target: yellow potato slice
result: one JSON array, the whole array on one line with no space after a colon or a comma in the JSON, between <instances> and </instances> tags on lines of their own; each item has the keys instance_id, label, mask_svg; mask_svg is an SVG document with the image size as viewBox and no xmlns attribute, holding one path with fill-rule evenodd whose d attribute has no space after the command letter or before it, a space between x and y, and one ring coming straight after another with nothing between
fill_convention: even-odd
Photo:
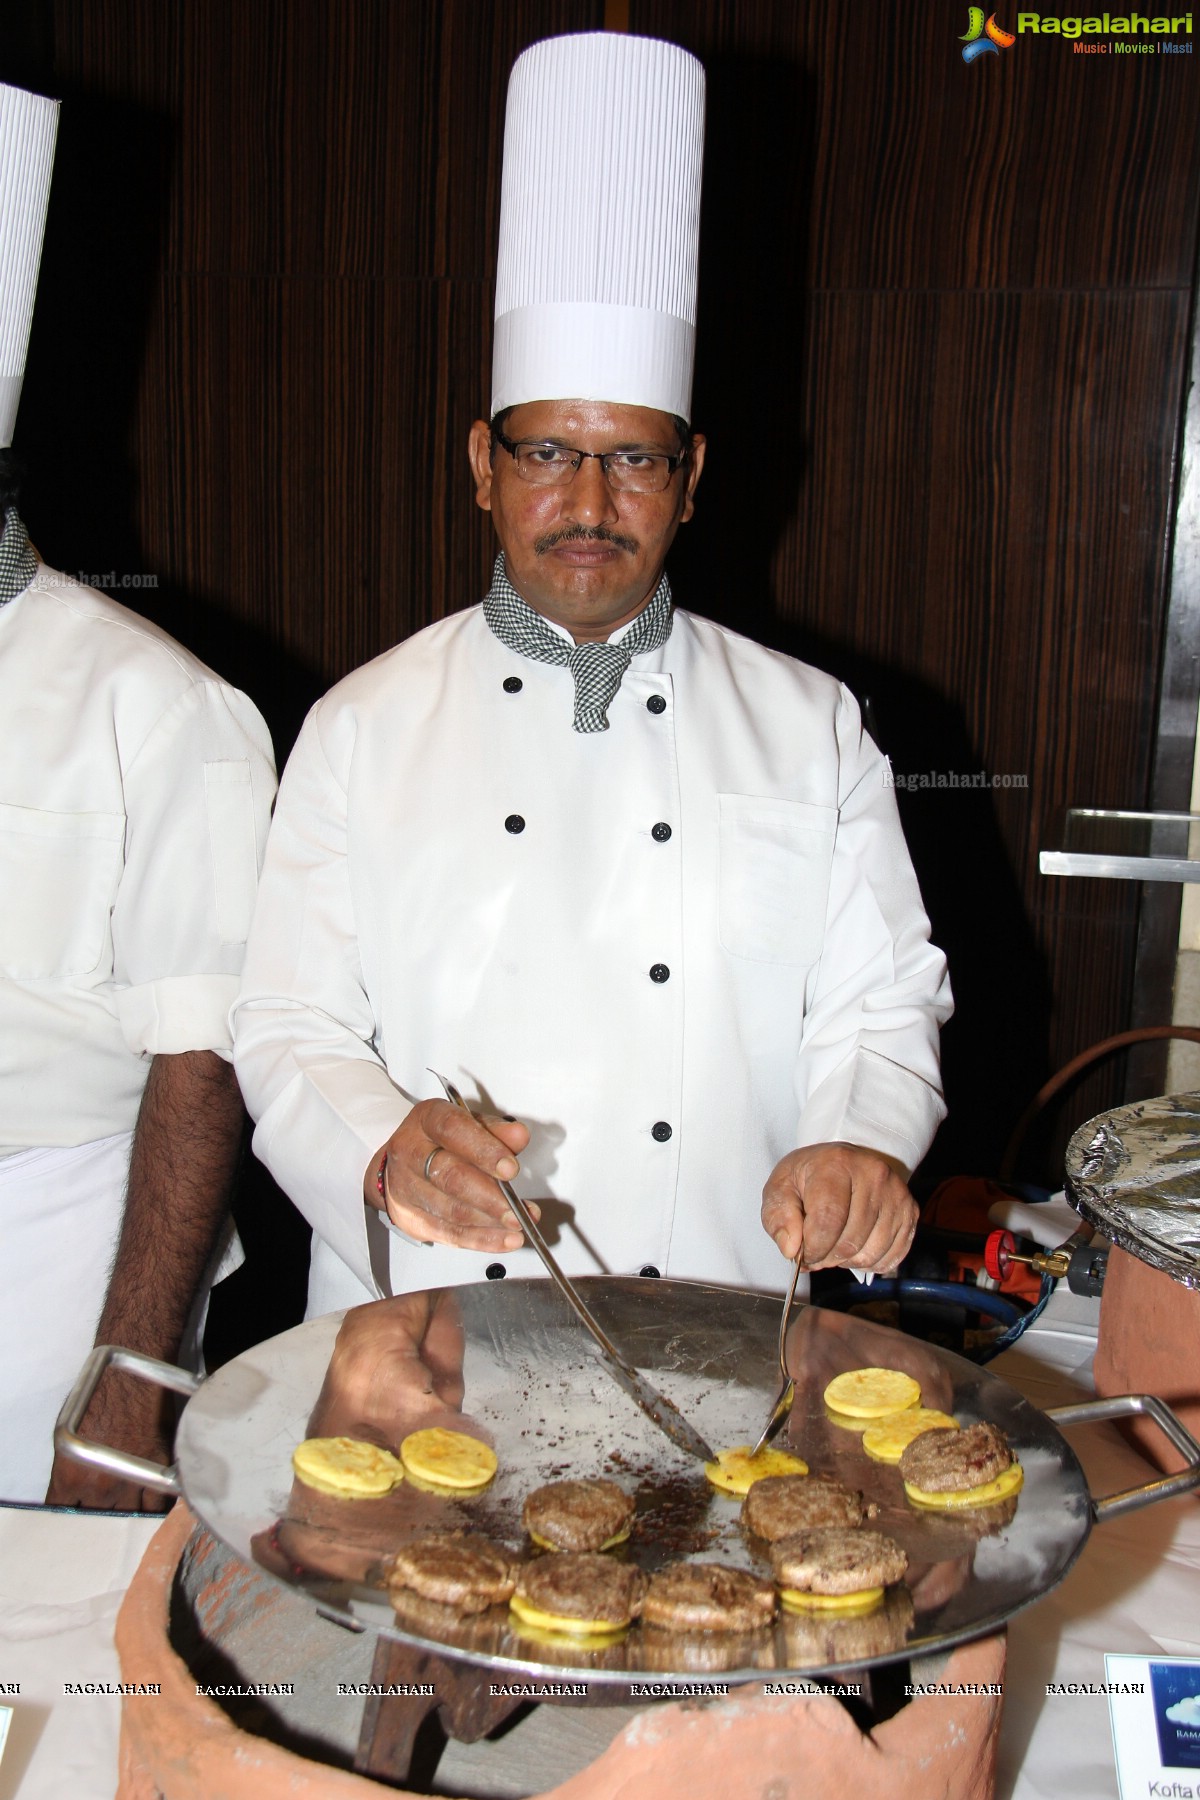
<instances>
[{"instance_id":1,"label":"yellow potato slice","mask_svg":"<svg viewBox=\"0 0 1200 1800\"><path fill-rule=\"evenodd\" d=\"M306 1439L293 1451L292 1462L295 1473L304 1484L321 1492L347 1498L378 1497L387 1493L404 1479L404 1467L392 1453L373 1443L344 1437Z\"/></svg>"},{"instance_id":2,"label":"yellow potato slice","mask_svg":"<svg viewBox=\"0 0 1200 1800\"><path fill-rule=\"evenodd\" d=\"M711 1484L725 1492L744 1496L755 1481L769 1476L808 1475L808 1465L795 1454L768 1446L752 1458L749 1444L720 1451L716 1461L705 1463L705 1473Z\"/></svg>"},{"instance_id":3,"label":"yellow potato slice","mask_svg":"<svg viewBox=\"0 0 1200 1800\"><path fill-rule=\"evenodd\" d=\"M498 1468L497 1456L489 1447L474 1437L439 1427L431 1427L409 1434L401 1443L400 1456L406 1470L416 1481L430 1484L437 1488L461 1491L481 1488L491 1481Z\"/></svg>"},{"instance_id":4,"label":"yellow potato slice","mask_svg":"<svg viewBox=\"0 0 1200 1800\"><path fill-rule=\"evenodd\" d=\"M824 1399L827 1407L852 1418L872 1420L903 1411L919 1403L921 1395L920 1386L912 1377L898 1370L882 1368L862 1368L844 1372L833 1379L824 1390Z\"/></svg>"},{"instance_id":5,"label":"yellow potato slice","mask_svg":"<svg viewBox=\"0 0 1200 1800\"><path fill-rule=\"evenodd\" d=\"M1019 1463L1015 1462L998 1477L989 1482L966 1490L935 1492L923 1490L908 1482L904 1483L907 1496L915 1505L936 1509L957 1509L984 1505L1004 1499L1020 1491L1023 1485L1023 1471Z\"/></svg>"},{"instance_id":6,"label":"yellow potato slice","mask_svg":"<svg viewBox=\"0 0 1200 1800\"><path fill-rule=\"evenodd\" d=\"M608 1539L599 1546L599 1552L604 1552L628 1540L633 1526L629 1524L621 1531ZM562 1547L553 1543L530 1529L529 1535L532 1542L544 1550L554 1553L561 1553Z\"/></svg>"},{"instance_id":7,"label":"yellow potato slice","mask_svg":"<svg viewBox=\"0 0 1200 1800\"><path fill-rule=\"evenodd\" d=\"M883 1600L884 1587L874 1587L849 1594L838 1596L826 1596L789 1588L780 1588L779 1593L781 1604L785 1609L794 1612L813 1613L855 1614L869 1612Z\"/></svg>"},{"instance_id":8,"label":"yellow potato slice","mask_svg":"<svg viewBox=\"0 0 1200 1800\"><path fill-rule=\"evenodd\" d=\"M910 1442L926 1430L941 1429L958 1430L958 1423L952 1416L934 1409L915 1407L903 1413L869 1425L863 1433L862 1448L872 1459L896 1465Z\"/></svg>"},{"instance_id":9,"label":"yellow potato slice","mask_svg":"<svg viewBox=\"0 0 1200 1800\"><path fill-rule=\"evenodd\" d=\"M548 1613L533 1605L520 1594L514 1593L509 1602L510 1609L523 1624L533 1628L533 1632L610 1641L622 1636L628 1628L628 1622L618 1624L612 1621L583 1621Z\"/></svg>"}]
</instances>

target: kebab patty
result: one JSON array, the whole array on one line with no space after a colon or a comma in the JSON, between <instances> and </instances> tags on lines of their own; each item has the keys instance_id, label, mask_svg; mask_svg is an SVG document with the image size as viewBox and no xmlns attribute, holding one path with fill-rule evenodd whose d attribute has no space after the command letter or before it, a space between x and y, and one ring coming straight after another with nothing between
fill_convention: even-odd
<instances>
[{"instance_id":1,"label":"kebab patty","mask_svg":"<svg viewBox=\"0 0 1200 1800\"><path fill-rule=\"evenodd\" d=\"M447 1605L467 1616L511 1597L516 1581L516 1566L507 1552L484 1538L449 1532L436 1532L410 1542L395 1553L388 1576L388 1585L411 1590L424 1599Z\"/></svg>"},{"instance_id":2,"label":"kebab patty","mask_svg":"<svg viewBox=\"0 0 1200 1800\"><path fill-rule=\"evenodd\" d=\"M873 1503L866 1503L861 1492L851 1489L834 1477L815 1474L807 1476L774 1476L758 1481L749 1489L742 1506L741 1519L748 1529L764 1539L775 1541L803 1530L861 1525L866 1518L874 1516L878 1509Z\"/></svg>"},{"instance_id":3,"label":"kebab patty","mask_svg":"<svg viewBox=\"0 0 1200 1800\"><path fill-rule=\"evenodd\" d=\"M642 1605L643 1622L676 1631L750 1630L770 1623L775 1613L775 1596L772 1584L745 1571L715 1563L679 1563L652 1576Z\"/></svg>"},{"instance_id":4,"label":"kebab patty","mask_svg":"<svg viewBox=\"0 0 1200 1800\"><path fill-rule=\"evenodd\" d=\"M644 1575L636 1566L595 1553L563 1553L538 1559L522 1567L510 1604L519 1619L537 1627L574 1633L609 1633L624 1628L640 1613L646 1584Z\"/></svg>"},{"instance_id":5,"label":"kebab patty","mask_svg":"<svg viewBox=\"0 0 1200 1800\"><path fill-rule=\"evenodd\" d=\"M635 1511L635 1502L616 1483L603 1477L586 1479L556 1481L537 1488L526 1498L522 1513L523 1524L535 1542L548 1549L574 1553L601 1550L627 1538Z\"/></svg>"},{"instance_id":6,"label":"kebab patty","mask_svg":"<svg viewBox=\"0 0 1200 1800\"><path fill-rule=\"evenodd\" d=\"M902 1578L908 1566L907 1554L894 1540L875 1530L834 1528L803 1531L777 1541L771 1547L771 1560L777 1582L784 1591L830 1597L841 1597L884 1588Z\"/></svg>"},{"instance_id":7,"label":"kebab patty","mask_svg":"<svg viewBox=\"0 0 1200 1800\"><path fill-rule=\"evenodd\" d=\"M964 1492L992 1482L1009 1468L1013 1459L1004 1433L991 1423L979 1422L957 1431L929 1430L914 1439L900 1457L899 1470L904 1482L928 1493Z\"/></svg>"}]
</instances>

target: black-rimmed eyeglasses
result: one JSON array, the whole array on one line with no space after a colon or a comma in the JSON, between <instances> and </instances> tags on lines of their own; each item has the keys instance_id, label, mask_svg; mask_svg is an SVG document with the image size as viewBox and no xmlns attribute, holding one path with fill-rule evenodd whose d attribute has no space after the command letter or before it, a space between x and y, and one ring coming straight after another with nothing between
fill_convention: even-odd
<instances>
[{"instance_id":1,"label":"black-rimmed eyeglasses","mask_svg":"<svg viewBox=\"0 0 1200 1800\"><path fill-rule=\"evenodd\" d=\"M604 478L613 490L649 493L664 492L678 468L688 459L686 450L675 455L630 449L602 453L590 452L555 443L528 440L512 441L498 430L493 430L494 441L513 457L520 478L534 485L551 486L566 485L575 477L584 459L599 460Z\"/></svg>"}]
</instances>

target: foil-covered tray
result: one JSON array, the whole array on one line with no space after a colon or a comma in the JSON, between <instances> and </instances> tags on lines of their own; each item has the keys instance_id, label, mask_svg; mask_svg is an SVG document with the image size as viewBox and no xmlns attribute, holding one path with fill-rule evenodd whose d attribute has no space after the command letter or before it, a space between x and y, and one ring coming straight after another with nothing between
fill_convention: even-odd
<instances>
[{"instance_id":1,"label":"foil-covered tray","mask_svg":"<svg viewBox=\"0 0 1200 1800\"><path fill-rule=\"evenodd\" d=\"M872 1322L804 1306L788 1331L788 1363L797 1380L797 1403L779 1443L868 1494L881 1508L874 1525L902 1542L911 1560L907 1580L874 1615L839 1620L786 1617L761 1634L688 1636L634 1627L622 1642L598 1650L531 1640L515 1631L503 1606L467 1622L416 1602L396 1613L381 1584L394 1546L433 1524L481 1532L529 1552L519 1515L529 1489L556 1477L607 1474L638 1495L638 1517L625 1553L650 1572L677 1558L717 1560L770 1575L764 1547L739 1524L740 1502L711 1488L700 1465L672 1445L606 1375L580 1326L551 1282L507 1280L403 1297L358 1310L334 1355L342 1314L317 1319L249 1350L205 1381L186 1406L176 1442L178 1479L191 1508L230 1549L301 1591L328 1617L518 1677L586 1671L589 1684L627 1684L632 1673L664 1683L717 1674L731 1683L786 1672L823 1675L943 1649L995 1628L1060 1582L1083 1548L1092 1520L1091 1500L1077 1458L1054 1424L1003 1381L972 1363ZM614 1340L719 1448L753 1441L774 1398L779 1297L680 1282L596 1277L581 1282L586 1299ZM1025 1484L1017 1502L946 1516L919 1511L907 1503L898 1470L867 1458L859 1435L828 1418L821 1396L834 1374L868 1364L905 1369L920 1382L924 1404L1000 1425L1024 1467ZM382 1500L342 1501L318 1494L292 1479L291 1452L305 1435L373 1429L392 1439L440 1415L491 1440L501 1463L493 1484L476 1498L440 1499L404 1483ZM424 1308L427 1393L411 1385L411 1358L401 1345L392 1382L387 1365L387 1307L411 1322L412 1307Z\"/></svg>"},{"instance_id":2,"label":"foil-covered tray","mask_svg":"<svg viewBox=\"0 0 1200 1800\"><path fill-rule=\"evenodd\" d=\"M1075 1131L1066 1152L1065 1177L1068 1197L1079 1212L1117 1246L1190 1288L1200 1288L1200 1093L1161 1097L1121 1107L1092 1119Z\"/></svg>"}]
</instances>

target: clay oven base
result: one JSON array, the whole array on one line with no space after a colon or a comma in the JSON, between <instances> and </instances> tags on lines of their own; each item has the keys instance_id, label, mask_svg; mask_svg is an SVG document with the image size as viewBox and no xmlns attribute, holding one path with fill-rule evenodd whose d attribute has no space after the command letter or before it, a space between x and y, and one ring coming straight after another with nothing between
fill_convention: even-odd
<instances>
[{"instance_id":1,"label":"clay oven base","mask_svg":"<svg viewBox=\"0 0 1200 1800\"><path fill-rule=\"evenodd\" d=\"M538 1800L661 1800L661 1795L683 1791L696 1800L838 1800L852 1792L858 1800L992 1800L1002 1700L998 1697L941 1695L917 1698L871 1735L863 1735L837 1700L826 1696L770 1697L746 1688L706 1704L665 1702L635 1719L590 1766ZM168 1613L174 1572L196 1521L182 1501L174 1507L148 1548L119 1613L115 1634L123 1682L161 1684L160 1694L127 1696L123 1701L117 1800L376 1800L383 1794L408 1792L306 1760L238 1729L213 1701L195 1693L195 1678L168 1642ZM1003 1632L955 1651L940 1679L949 1684L993 1684L1003 1681L1006 1641Z\"/></svg>"}]
</instances>

